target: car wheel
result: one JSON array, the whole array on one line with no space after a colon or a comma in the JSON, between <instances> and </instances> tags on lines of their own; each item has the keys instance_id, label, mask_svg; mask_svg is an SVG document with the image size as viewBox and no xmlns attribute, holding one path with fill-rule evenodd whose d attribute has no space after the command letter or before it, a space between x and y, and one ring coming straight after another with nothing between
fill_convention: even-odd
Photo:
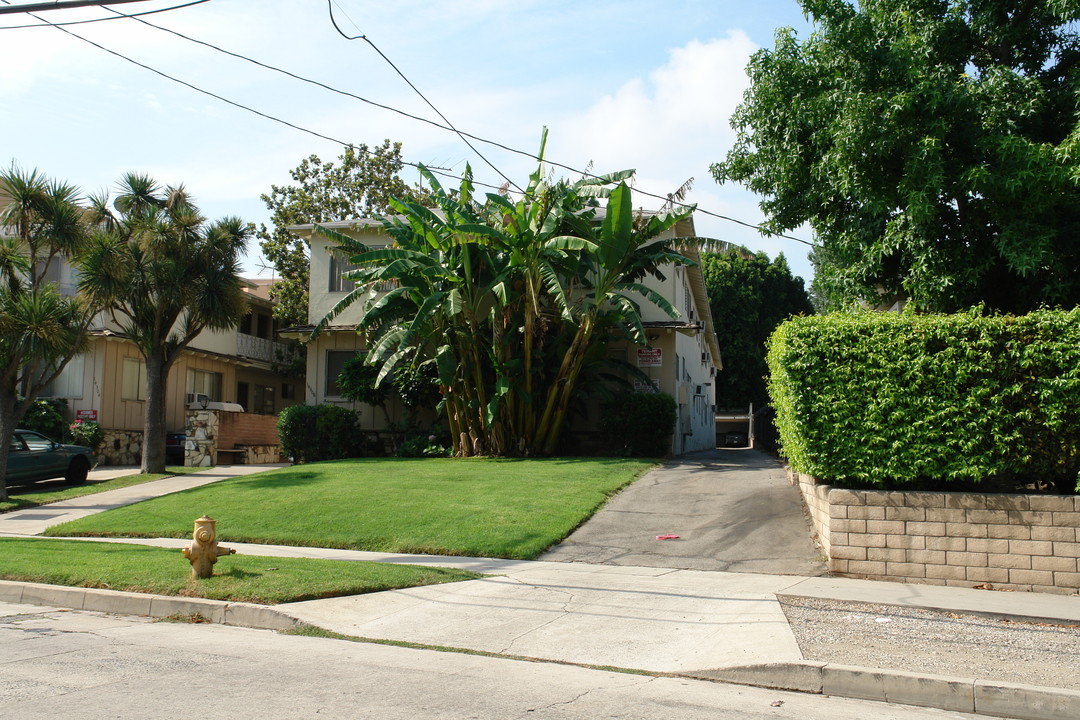
<instances>
[{"instance_id":1,"label":"car wheel","mask_svg":"<svg viewBox=\"0 0 1080 720\"><path fill-rule=\"evenodd\" d=\"M71 484L80 484L86 481L89 469L89 463L84 457L78 456L72 460L65 476L66 481Z\"/></svg>"}]
</instances>

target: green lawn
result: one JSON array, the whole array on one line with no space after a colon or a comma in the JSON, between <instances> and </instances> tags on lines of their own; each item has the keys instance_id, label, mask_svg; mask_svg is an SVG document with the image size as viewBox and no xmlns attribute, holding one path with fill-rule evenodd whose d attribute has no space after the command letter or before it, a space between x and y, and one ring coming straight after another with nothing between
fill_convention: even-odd
<instances>
[{"instance_id":1,"label":"green lawn","mask_svg":"<svg viewBox=\"0 0 1080 720\"><path fill-rule=\"evenodd\" d=\"M203 471L209 468L175 467L169 466L164 474L136 474L100 481L91 480L79 485L70 485L62 478L37 482L21 486L11 486L7 488L9 496L8 501L0 501L0 513L29 508L69 499L139 484L175 475Z\"/></svg>"},{"instance_id":2,"label":"green lawn","mask_svg":"<svg viewBox=\"0 0 1080 720\"><path fill-rule=\"evenodd\" d=\"M228 480L55 526L46 533L55 536L189 537L196 518L206 513L217 520L220 540L381 551L531 559L567 535L605 503L605 499L652 467L652 462L629 459L572 458L568 459L360 459L301 465Z\"/></svg>"},{"instance_id":3,"label":"green lawn","mask_svg":"<svg viewBox=\"0 0 1080 720\"><path fill-rule=\"evenodd\" d=\"M190 565L179 551L139 545L63 540L0 538L0 579L136 592L272 604L381 591L399 588L473 579L481 576L467 571L379 563L234 555L219 557L214 577L197 580L191 577Z\"/></svg>"}]
</instances>

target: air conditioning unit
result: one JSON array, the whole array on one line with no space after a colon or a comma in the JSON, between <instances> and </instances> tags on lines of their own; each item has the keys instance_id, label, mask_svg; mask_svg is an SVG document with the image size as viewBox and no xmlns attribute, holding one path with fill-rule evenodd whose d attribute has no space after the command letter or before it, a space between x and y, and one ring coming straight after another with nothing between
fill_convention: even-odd
<instances>
[{"instance_id":1,"label":"air conditioning unit","mask_svg":"<svg viewBox=\"0 0 1080 720\"><path fill-rule=\"evenodd\" d=\"M206 409L210 401L208 395L203 393L187 393L185 397L185 403L188 409L197 410L202 409Z\"/></svg>"}]
</instances>

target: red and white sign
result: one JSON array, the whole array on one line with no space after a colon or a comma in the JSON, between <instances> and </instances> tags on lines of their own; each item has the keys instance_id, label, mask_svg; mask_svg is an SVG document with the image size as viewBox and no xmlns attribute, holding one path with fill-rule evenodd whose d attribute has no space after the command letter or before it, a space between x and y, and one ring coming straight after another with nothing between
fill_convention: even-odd
<instances>
[{"instance_id":1,"label":"red and white sign","mask_svg":"<svg viewBox=\"0 0 1080 720\"><path fill-rule=\"evenodd\" d=\"M96 409L80 409L75 412L76 421L97 421L98 413Z\"/></svg>"},{"instance_id":2,"label":"red and white sign","mask_svg":"<svg viewBox=\"0 0 1080 720\"><path fill-rule=\"evenodd\" d=\"M659 348L637 348L637 367L658 367L662 366L662 350Z\"/></svg>"},{"instance_id":3,"label":"red and white sign","mask_svg":"<svg viewBox=\"0 0 1080 720\"><path fill-rule=\"evenodd\" d=\"M650 383L646 383L639 380L634 380L634 388L635 392L650 393L659 393L659 384L660 382L658 378L654 378Z\"/></svg>"}]
</instances>

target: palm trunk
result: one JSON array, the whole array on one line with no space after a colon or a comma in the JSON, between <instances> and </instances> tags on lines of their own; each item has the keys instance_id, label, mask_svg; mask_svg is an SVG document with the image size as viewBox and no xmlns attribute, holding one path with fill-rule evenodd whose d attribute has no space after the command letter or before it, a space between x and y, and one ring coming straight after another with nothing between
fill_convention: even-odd
<instances>
[{"instance_id":1,"label":"palm trunk","mask_svg":"<svg viewBox=\"0 0 1080 720\"><path fill-rule=\"evenodd\" d=\"M165 398L168 374L171 363L167 362L162 351L159 350L145 359L147 374L147 394L145 403L144 430L142 452L141 473L163 473L165 469L165 441L166 437L165 416Z\"/></svg>"}]
</instances>

